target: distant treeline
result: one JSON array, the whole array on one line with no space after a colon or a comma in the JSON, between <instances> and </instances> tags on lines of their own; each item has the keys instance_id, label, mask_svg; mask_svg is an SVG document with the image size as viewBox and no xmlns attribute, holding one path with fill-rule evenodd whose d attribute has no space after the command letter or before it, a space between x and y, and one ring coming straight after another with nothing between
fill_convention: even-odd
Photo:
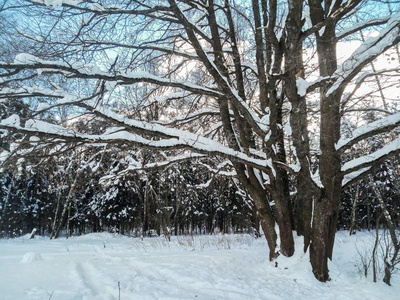
<instances>
[{"instance_id":1,"label":"distant treeline","mask_svg":"<svg viewBox=\"0 0 400 300\"><path fill-rule=\"evenodd\" d=\"M234 178L215 174L197 162L192 161L170 166L166 169L147 172L122 172L126 167L127 159L110 154L108 158L109 163L101 163L100 167L82 163L78 164L71 159L58 159L52 158L37 166L22 163L17 172L2 172L0 180L0 237L15 237L31 232L35 227L38 234L55 237L105 231L136 236L199 234L244 232L259 235L260 224L250 198L240 187ZM393 166L389 162L384 164L374 176L348 188L343 194L340 209L338 229L354 230L375 228L375 221L382 212L372 188L377 186L387 203L394 224L399 225L400 199L392 170ZM296 193L292 191L290 200L292 215L293 230L297 230L299 205L296 200ZM108 170L109 176L99 176L99 169ZM383 217L380 226L385 226ZM269 200L273 208L273 199Z\"/></svg>"}]
</instances>

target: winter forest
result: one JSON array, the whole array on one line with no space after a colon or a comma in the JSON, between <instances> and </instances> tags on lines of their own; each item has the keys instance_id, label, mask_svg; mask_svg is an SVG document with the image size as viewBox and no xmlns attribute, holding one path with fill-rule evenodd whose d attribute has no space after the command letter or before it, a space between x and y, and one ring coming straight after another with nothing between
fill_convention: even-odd
<instances>
[{"instance_id":1,"label":"winter forest","mask_svg":"<svg viewBox=\"0 0 400 300\"><path fill-rule=\"evenodd\" d=\"M60 245L71 254L67 243L90 237L118 237L118 243L111 247L102 239L99 250L110 251L129 243L154 245L182 245L191 239L190 247L204 249L222 241L229 244L226 256L219 252L222 261L235 254L231 247L240 249L237 259L253 256L279 278L289 268L304 269L304 284L321 285L334 284L340 265L357 265L363 288L389 293L400 281L396 272L400 265L400 1L396 0L0 0L0 278L3 274L1 257L19 241L25 241L25 246ZM88 289L86 294L57 296L48 290L44 298L37 289L18 299L165 299L162 295L135 294L116 279L112 297L96 296L100 287ZM200 299L312 299L317 294L288 294L275 298L266 293L237 296L234 285L222 294L199 294ZM169 294L170 299L189 299L188 294ZM333 299L351 299L338 290ZM224 276L225 264L213 264ZM357 241L343 251L346 241ZM77 270L87 279L82 265ZM243 250L248 244L250 255Z\"/></svg>"}]
</instances>

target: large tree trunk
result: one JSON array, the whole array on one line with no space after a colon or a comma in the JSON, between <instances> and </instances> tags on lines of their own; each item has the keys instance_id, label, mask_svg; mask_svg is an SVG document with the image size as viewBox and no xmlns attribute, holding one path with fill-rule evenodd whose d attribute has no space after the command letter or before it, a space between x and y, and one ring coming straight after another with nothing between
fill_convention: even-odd
<instances>
[{"instance_id":1,"label":"large tree trunk","mask_svg":"<svg viewBox=\"0 0 400 300\"><path fill-rule=\"evenodd\" d=\"M340 125L339 106L335 97L321 98L321 150L322 154L320 160L320 173L322 185L320 196L315 201L311 244L310 257L314 273L317 279L321 281L329 280L327 262L327 258L332 259L334 241L338 219L341 185L342 179L340 175L340 157L334 146L337 141L339 136Z\"/></svg>"},{"instance_id":2,"label":"large tree trunk","mask_svg":"<svg viewBox=\"0 0 400 300\"><path fill-rule=\"evenodd\" d=\"M304 235L304 251L306 251L310 242L311 228L312 200L314 192L314 184L311 178L309 139L308 134L307 107L305 95L299 95L297 87L297 79L304 77L304 68L302 48L302 43L292 41L299 41L302 34L302 13L302 1L294 1L289 11L286 23L287 31L287 42L285 46L285 74L287 74L284 85L284 91L291 105L290 120L289 120L291 129L287 134L293 137L290 143L291 152L297 166L296 175L297 187L297 199L300 203L300 210L296 211L301 214L297 219L299 224L299 233Z\"/></svg>"},{"instance_id":3,"label":"large tree trunk","mask_svg":"<svg viewBox=\"0 0 400 300\"><path fill-rule=\"evenodd\" d=\"M335 145L339 138L340 132L340 109L339 111L340 92L334 94L330 97L321 96L321 132L320 145L321 149L320 166L320 173L322 185L320 196L316 200L314 206L314 212L310 258L314 273L317 279L324 281L329 280L327 264L327 258L332 259L333 248L338 218L342 178L340 175L341 162L339 153L335 150ZM335 45L331 44L319 51L321 60L326 62L332 59L329 57L334 57Z\"/></svg>"},{"instance_id":4,"label":"large tree trunk","mask_svg":"<svg viewBox=\"0 0 400 300\"><path fill-rule=\"evenodd\" d=\"M315 201L314 208L312 235L312 241L310 247L310 260L315 277L319 280L324 282L329 279L328 261L328 257L331 258L332 251L336 227L332 232L332 225L336 226L335 218L331 204L332 200L324 195L322 195Z\"/></svg>"},{"instance_id":5,"label":"large tree trunk","mask_svg":"<svg viewBox=\"0 0 400 300\"><path fill-rule=\"evenodd\" d=\"M342 177L340 172L341 164L340 154L336 151L335 146L340 137L340 102L343 90L339 89L327 96L325 95L330 86L326 86L320 90L321 95L320 100L321 118L320 123L320 146L321 154L319 164L319 172L322 185L317 199L315 199L310 250L310 259L314 275L319 281L325 281L329 280L328 259L332 259L333 249L338 217ZM329 21L326 25L323 33L316 32L317 47L320 75L323 76L331 76L337 68L336 42L335 35L335 25L334 21ZM310 6L312 22L316 24L324 20L324 9L321 5L320 1L311 1Z\"/></svg>"}]
</instances>

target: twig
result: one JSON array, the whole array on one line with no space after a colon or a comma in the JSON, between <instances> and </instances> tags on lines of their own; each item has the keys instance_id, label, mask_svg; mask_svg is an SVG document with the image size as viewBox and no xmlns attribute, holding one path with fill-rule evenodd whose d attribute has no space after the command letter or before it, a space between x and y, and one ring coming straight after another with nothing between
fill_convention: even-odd
<instances>
[{"instance_id":1,"label":"twig","mask_svg":"<svg viewBox=\"0 0 400 300\"><path fill-rule=\"evenodd\" d=\"M118 294L119 292L118 299L120 300L121 299L120 296L120 281L118 281Z\"/></svg>"}]
</instances>

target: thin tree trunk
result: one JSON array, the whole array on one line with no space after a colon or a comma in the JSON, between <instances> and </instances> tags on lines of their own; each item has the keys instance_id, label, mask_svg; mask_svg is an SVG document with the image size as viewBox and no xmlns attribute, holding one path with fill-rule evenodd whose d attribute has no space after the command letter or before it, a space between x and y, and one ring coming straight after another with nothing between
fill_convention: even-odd
<instances>
[{"instance_id":1,"label":"thin tree trunk","mask_svg":"<svg viewBox=\"0 0 400 300\"><path fill-rule=\"evenodd\" d=\"M69 235L70 225L70 221L71 205L71 201L68 205L67 223L66 230L66 239L68 239Z\"/></svg>"},{"instance_id":2,"label":"thin tree trunk","mask_svg":"<svg viewBox=\"0 0 400 300\"><path fill-rule=\"evenodd\" d=\"M367 205L367 228L369 232L371 229L371 221L370 210L370 206L368 202Z\"/></svg>"},{"instance_id":3,"label":"thin tree trunk","mask_svg":"<svg viewBox=\"0 0 400 300\"><path fill-rule=\"evenodd\" d=\"M383 280L386 284L390 285L392 270L394 267L398 258L400 251L400 244L396 234L396 230L395 226L392 221L391 217L387 209L386 204L384 200L382 195L375 185L372 185L372 188L377 198L379 203L382 210L382 215L384 216L391 240L391 244L393 245L393 252L390 261L386 255L384 261L384 272L385 274ZM388 249L385 251L389 251Z\"/></svg>"},{"instance_id":4,"label":"thin tree trunk","mask_svg":"<svg viewBox=\"0 0 400 300\"><path fill-rule=\"evenodd\" d=\"M11 197L11 191L13 187L14 183L14 176L12 176L10 181L9 188L7 192L7 195L5 199L2 211L2 214L0 220L0 232L2 232L4 224L3 223L6 218L5 218L8 205L9 202Z\"/></svg>"},{"instance_id":5,"label":"thin tree trunk","mask_svg":"<svg viewBox=\"0 0 400 300\"><path fill-rule=\"evenodd\" d=\"M58 238L60 233L61 232L65 217L72 198L76 187L78 178L79 178L79 174L77 174L72 185L71 186L69 191L67 197L62 213L59 219L58 218L58 223L56 227L56 231L55 229L52 234L51 239L56 238Z\"/></svg>"},{"instance_id":6,"label":"thin tree trunk","mask_svg":"<svg viewBox=\"0 0 400 300\"><path fill-rule=\"evenodd\" d=\"M355 196L353 200L351 215L351 222L349 230L349 234L352 235L355 227L356 219L356 212L357 204L359 196L359 189L360 185L357 185L356 190Z\"/></svg>"},{"instance_id":7,"label":"thin tree trunk","mask_svg":"<svg viewBox=\"0 0 400 300\"><path fill-rule=\"evenodd\" d=\"M375 240L373 249L372 254L373 273L373 282L377 282L377 268L376 255L379 239L379 223L381 218L383 214L383 211L376 220L375 229Z\"/></svg>"}]
</instances>

